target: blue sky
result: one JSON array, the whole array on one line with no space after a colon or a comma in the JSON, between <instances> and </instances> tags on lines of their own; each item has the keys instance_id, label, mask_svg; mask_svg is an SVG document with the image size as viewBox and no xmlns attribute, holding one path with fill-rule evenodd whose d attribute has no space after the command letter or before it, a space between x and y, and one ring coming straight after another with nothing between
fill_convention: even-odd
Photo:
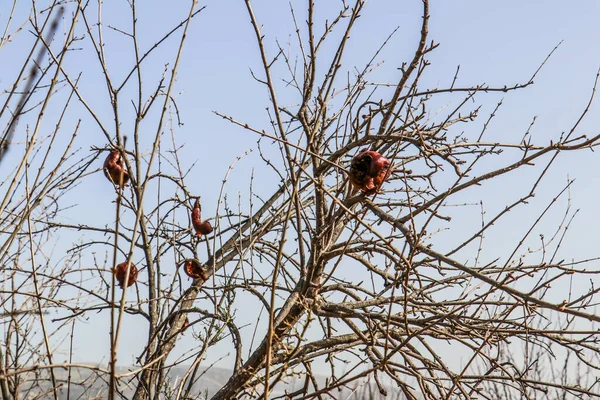
<instances>
[{"instance_id":1,"label":"blue sky","mask_svg":"<svg viewBox=\"0 0 600 400\"><path fill-rule=\"evenodd\" d=\"M420 83L422 89L449 86L459 65L460 71L456 86L490 85L501 86L526 82L552 49L562 40L561 45L536 78L534 85L518 92L479 95L471 107L482 106L479 119L463 128L472 135L480 130L489 113L502 98L504 103L489 129L488 141L513 141L521 137L533 118L538 117L531 135L542 145L555 140L575 122L588 100L600 60L597 44L600 37L600 5L594 1L508 1L498 2L437 0L431 2L430 39L441 45L427 57L432 62ZM190 191L202 195L205 212L214 212L221 183L229 165L247 150L256 147L257 137L212 114L216 110L261 129L268 128L268 95L264 87L252 79L250 69L260 73L260 61L254 36L243 1L209 1L199 3L207 7L194 19L188 35L174 93L184 125L174 129L185 164L199 163ZM599 163L596 153L584 151L563 157L555 166L529 207L517 210L490 233L488 239L495 246L487 258L492 259L514 246L515 238L523 232L522 222L531 221L570 178L576 180L571 189L573 209L582 208L564 244L565 254L593 254L597 243ZM421 1L370 1L351 36L349 52L344 59L347 68L360 67L395 28L400 28L378 58L385 61L373 75L375 81L395 81L399 75L398 66L412 57L418 40L421 17ZM82 50L74 51L67 59L66 67L74 77L82 70L81 91L102 117L111 118L105 85L88 42L82 41ZM139 3L140 46L143 52L185 15L189 2L144 1ZM112 214L113 195L100 171L86 179L72 199L81 205L68 216L74 220L83 218L90 223L100 223ZM466 195L463 201L476 204L482 199L490 215L516 199L536 175L534 170L513 173ZM288 1L253 2L258 20L263 23L268 53L274 56L276 38L284 47L292 40L291 52L296 51ZM260 165L260 159L255 152L240 161L231 175L226 189L231 198L247 191L252 172L256 177L258 192L268 193L278 183L272 173ZM98 329L101 319L93 317L81 326L77 358L83 361L97 360L108 355L108 334ZM132 67L131 45L122 34L105 29L108 65L117 81ZM1 50L0 86L7 89L20 64L5 61L24 58L23 48L33 37L25 30ZM106 140L81 107L77 106L64 125L73 127L78 117L82 118L81 136L78 145L85 156L91 146L106 146ZM167 62L172 63L178 34L143 65L147 79L146 96L156 84ZM126 1L104 3L104 23L126 31L131 25ZM130 356L140 351L132 321L122 343L122 363L134 362ZM325 19L333 17L338 1L317 2L317 29L321 29ZM435 120L458 100L449 94L434 101L429 116ZM541 225L536 235L551 232L567 206L566 200L560 199L555 215ZM598 108L594 107L579 129L582 134L598 134ZM456 212L466 227L479 224L479 205ZM280 85L282 104L291 104L298 100L290 89ZM459 237L461 232L442 232L435 239L442 248L450 237ZM133 124L131 107L123 106L123 130ZM21 1L15 20L23 19L29 12L29 2ZM299 20L304 18L304 2L294 2ZM0 5L0 22L5 22L9 3ZM253 310L240 310L239 315L247 315L250 323L257 316ZM49 130L55 117L51 108L46 126ZM222 349L218 347L208 358L214 361ZM66 19L71 17L72 5L66 5ZM14 149L9 156L19 158L19 150ZM324 47L324 55L333 48L333 43ZM194 344L189 333L184 340ZM6 165L1 165L0 173L6 173ZM94 193L82 198L80 193Z\"/></svg>"}]
</instances>

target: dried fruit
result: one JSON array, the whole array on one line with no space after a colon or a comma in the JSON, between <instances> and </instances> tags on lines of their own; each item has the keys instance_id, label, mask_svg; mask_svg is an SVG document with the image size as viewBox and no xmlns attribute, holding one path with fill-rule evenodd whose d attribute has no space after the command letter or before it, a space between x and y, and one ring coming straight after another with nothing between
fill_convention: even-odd
<instances>
[{"instance_id":1,"label":"dried fruit","mask_svg":"<svg viewBox=\"0 0 600 400\"><path fill-rule=\"evenodd\" d=\"M202 221L201 223L195 226L196 232L197 230L196 236L206 235L210 234L213 230L212 226L209 221Z\"/></svg>"},{"instance_id":2,"label":"dried fruit","mask_svg":"<svg viewBox=\"0 0 600 400\"><path fill-rule=\"evenodd\" d=\"M352 159L349 176L352 184L366 195L378 193L379 190L384 181L388 178L391 171L389 160L380 154L372 150L364 149Z\"/></svg>"},{"instance_id":3,"label":"dried fruit","mask_svg":"<svg viewBox=\"0 0 600 400\"><path fill-rule=\"evenodd\" d=\"M107 157L104 163L103 169L105 175L113 184L118 185L121 181L121 188L128 185L127 184L130 178L128 173L124 166L123 159L121 158L121 154L119 150L112 150Z\"/></svg>"},{"instance_id":4,"label":"dried fruit","mask_svg":"<svg viewBox=\"0 0 600 400\"><path fill-rule=\"evenodd\" d=\"M209 278L205 268L201 264L197 259L187 259L184 263L184 270L187 275L191 278L196 279L201 279L205 281Z\"/></svg>"},{"instance_id":5,"label":"dried fruit","mask_svg":"<svg viewBox=\"0 0 600 400\"><path fill-rule=\"evenodd\" d=\"M194 207L191 214L192 224L196 233L195 236L200 237L203 235L207 235L213 231L211 224L207 221L202 221L201 216L201 208L199 200L200 199L196 199Z\"/></svg>"},{"instance_id":6,"label":"dried fruit","mask_svg":"<svg viewBox=\"0 0 600 400\"><path fill-rule=\"evenodd\" d=\"M127 269L127 264L128 263L124 262L117 265L113 272L121 288L124 288ZM130 263L131 264L129 272L129 278L127 283L127 287L132 286L136 282L138 275L138 270L134 264Z\"/></svg>"}]
</instances>

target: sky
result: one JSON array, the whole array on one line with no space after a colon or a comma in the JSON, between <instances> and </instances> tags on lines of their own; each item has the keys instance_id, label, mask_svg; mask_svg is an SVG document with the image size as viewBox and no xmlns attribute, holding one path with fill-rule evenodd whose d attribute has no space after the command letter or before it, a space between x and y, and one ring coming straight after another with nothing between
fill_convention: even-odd
<instances>
[{"instance_id":1,"label":"sky","mask_svg":"<svg viewBox=\"0 0 600 400\"><path fill-rule=\"evenodd\" d=\"M490 85L501 86L525 83L555 47L560 45L536 77L534 85L518 92L479 95L471 108L481 107L480 118L463 129L474 136L500 99L504 102L489 129L488 141L509 141L521 138L535 116L536 122L530 134L543 145L555 140L576 121L588 101L600 61L597 45L600 35L600 4L595 1L505 1L501 2L432 0L429 38L440 45L428 58L431 64L420 83L421 88L448 87L460 65L456 86ZM181 159L187 166L197 162L200 172L196 172L190 191L202 195L204 210L215 210L222 181L229 165L250 148L256 148L256 137L215 115L215 110L254 126L267 128L269 121L265 111L269 97L264 87L252 79L251 71L260 71L260 63L253 31L243 1L199 1L205 8L194 20L190 28L177 77L174 95L183 125L176 127L177 140L182 144ZM491 260L513 246L515 237L524 233L520 221L529 221L553 198L569 179L576 179L570 190L572 211L580 208L563 246L564 254L594 255L597 244L599 210L596 205L600 172L598 156L594 152L586 151L562 157L554 166L529 208L515 210L507 221L499 223L487 238L496 248L487 257ZM360 66L373 56L375 50L397 26L398 30L379 57L384 62L373 75L375 81L393 81L397 79L401 63L410 60L418 42L421 19L421 0L374 0L368 3L350 39L351 48L344 60L349 67ZM483 200L490 216L518 197L537 174L525 170L500 178L476 193L467 192L463 200L473 206L457 213L469 227L480 222L479 200ZM66 58L65 68L75 75L82 70L81 91L102 118L111 116L105 86L93 52L83 38L81 48ZM190 2L139 1L140 46L143 52L185 15ZM275 55L275 39L284 47L295 38L287 1L254 1L256 18L263 24L268 54ZM106 189L105 177L98 171L83 182L77 193L94 193L90 196L73 195L72 200L79 205L68 216L74 220L83 218L90 223L99 223L112 208L113 193ZM247 191L253 173L261 184L255 190L266 193L279 183L271 172L260 166L259 156L255 152L242 158L228 178L227 191L232 198ZM32 38L26 26L14 39L0 50L0 89L8 89L24 56L23 50ZM82 361L99 360L106 356L108 346L107 333L98 329L98 320L91 316L89 323L82 323L78 357ZM131 69L131 43L118 32L105 29L108 65L117 81ZM172 63L178 41L173 37L148 60L145 69L149 89L157 84L166 62ZM90 146L106 146L106 139L79 105L82 122L78 145L84 155L90 154ZM126 31L131 25L126 1L104 1L103 23ZM535 236L550 232L570 205L562 197L557 203L557 212L541 224ZM333 17L339 1L316 2L317 28L321 30L325 19ZM130 355L140 350L132 327L122 341L123 363L134 362ZM429 111L431 120L438 118L457 100L449 95L439 97ZM578 131L590 135L598 134L598 107L594 106ZM21 21L30 15L31 3L18 0L14 21ZM123 131L133 126L132 110L124 106ZM4 26L12 1L0 4L0 26ZM461 232L439 232L435 240L443 248L445 241ZM281 104L292 104L295 98L282 84ZM293 2L299 21L305 17L305 2ZM65 129L74 128L78 116L72 113L64 123ZM58 110L49 108L49 130ZM73 7L67 2L65 18L71 18ZM7 174L7 165L0 165L0 174ZM240 308L239 315L256 315ZM332 44L324 47L324 54L334 48ZM13 150L10 157L19 157L19 150ZM58 29L61 35L65 33L65 23ZM219 358L209 353L209 362ZM148 129L157 121L149 120Z\"/></svg>"}]
</instances>

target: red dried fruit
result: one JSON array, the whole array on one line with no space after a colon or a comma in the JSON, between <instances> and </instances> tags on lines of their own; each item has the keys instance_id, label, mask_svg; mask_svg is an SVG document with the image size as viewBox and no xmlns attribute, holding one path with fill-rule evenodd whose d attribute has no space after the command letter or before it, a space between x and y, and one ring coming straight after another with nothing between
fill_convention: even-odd
<instances>
[{"instance_id":1,"label":"red dried fruit","mask_svg":"<svg viewBox=\"0 0 600 400\"><path fill-rule=\"evenodd\" d=\"M196 279L201 279L205 281L209 278L205 269L198 260L194 259L187 259L184 263L184 270L187 275L191 278Z\"/></svg>"},{"instance_id":2,"label":"red dried fruit","mask_svg":"<svg viewBox=\"0 0 600 400\"><path fill-rule=\"evenodd\" d=\"M125 280L127 269L127 264L128 263L124 262L117 265L113 272L118 282L120 287L123 288L125 284ZM138 270L135 265L131 263L129 274L129 278L127 283L127 287L132 286L136 282L138 275Z\"/></svg>"},{"instance_id":3,"label":"red dried fruit","mask_svg":"<svg viewBox=\"0 0 600 400\"><path fill-rule=\"evenodd\" d=\"M366 195L378 193L381 186L391 173L390 162L387 158L376 152L371 150L365 149L353 158L351 163L349 176L352 184Z\"/></svg>"},{"instance_id":4,"label":"red dried fruit","mask_svg":"<svg viewBox=\"0 0 600 400\"><path fill-rule=\"evenodd\" d=\"M209 221L202 221L201 223L196 226L195 225L196 232L197 230L196 236L206 235L210 234L213 230L212 226Z\"/></svg>"},{"instance_id":5,"label":"red dried fruit","mask_svg":"<svg viewBox=\"0 0 600 400\"><path fill-rule=\"evenodd\" d=\"M121 188L128 185L127 184L130 178L128 173L124 166L119 150L112 150L107 157L104 163L103 169L105 175L113 184L118 185L122 181Z\"/></svg>"},{"instance_id":6,"label":"red dried fruit","mask_svg":"<svg viewBox=\"0 0 600 400\"><path fill-rule=\"evenodd\" d=\"M196 233L195 236L198 237L209 234L213 231L211 224L207 221L201 221L201 209L199 199L196 199L194 207L191 214L192 224Z\"/></svg>"}]
</instances>

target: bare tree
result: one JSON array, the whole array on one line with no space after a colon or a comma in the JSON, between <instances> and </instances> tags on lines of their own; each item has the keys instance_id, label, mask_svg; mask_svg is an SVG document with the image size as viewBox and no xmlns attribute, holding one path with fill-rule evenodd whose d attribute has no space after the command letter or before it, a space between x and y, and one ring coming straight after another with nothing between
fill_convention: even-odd
<instances>
[{"instance_id":1,"label":"bare tree","mask_svg":"<svg viewBox=\"0 0 600 400\"><path fill-rule=\"evenodd\" d=\"M591 278L597 259L561 258L562 244L575 213L570 206L570 179L538 210L529 205L558 158L568 153L593 150L600 137L580 134L577 128L590 109L596 88L570 130L550 139L535 140L529 129L516 141L497 141L488 130L501 104L484 116L479 105L491 93L517 91L531 85L539 70L522 82L501 86L458 86L458 69L448 85L428 89L419 84L437 44L428 37L429 1L422 0L420 35L411 58L386 60L400 67L390 83L372 80L395 31L381 44L358 51L373 54L364 66L346 65L347 53L354 51L352 37L367 2L340 3L335 15L321 16L313 1L290 3L291 35L287 45L263 34L263 23L248 0L244 4L253 31L260 68L248 74L264 91L243 94L254 102L267 98L266 126L240 121L233 110L214 111L239 131L257 137L256 145L220 172L224 180L213 199L193 184L194 171L206 169L206 163L194 164L181 155L181 119L176 92L184 83L177 81L191 27L211 12L192 0L176 23L158 25L161 36L151 44L139 33L141 3L132 0L119 5L98 1L52 1L46 9L31 0L31 14L15 25L16 1L1 6L8 12L0 48L19 39L23 49L16 76L5 77L0 117L5 127L1 147L0 256L4 270L1 293L3 337L0 356L0 391L3 400L33 396L79 398L192 399L209 396L195 385L205 372L208 353L228 358L231 374L211 399L252 398L329 399L344 390L358 398L386 396L410 399L597 398L600 392L590 372L598 369L596 289ZM88 319L109 333L109 353L100 365L73 362L79 329ZM513 211L529 206L537 215L500 255L486 237ZM525 169L535 176L528 183L506 189L503 207L489 214L481 197L491 186ZM245 190L228 179L238 163L254 156L255 170L277 178L264 181L252 175ZM90 178L106 174L104 190L115 202L101 206L85 191ZM530 247L539 224L559 212L565 212L535 250ZM130 367L122 342L132 334L143 347ZM107 55L117 41L126 41L130 59L115 62ZM95 70L82 70L68 60L81 54L93 59ZM129 15L128 26L113 26L102 19L116 13ZM452 96L444 114L428 112L440 96ZM475 207L480 218L475 226L462 221L459 214ZM81 125L97 145L83 147ZM184 376L172 377L177 366L186 366ZM85 84L102 82L102 94ZM250 318L237 310L256 310ZM167 64L158 76L155 66Z\"/></svg>"}]
</instances>

